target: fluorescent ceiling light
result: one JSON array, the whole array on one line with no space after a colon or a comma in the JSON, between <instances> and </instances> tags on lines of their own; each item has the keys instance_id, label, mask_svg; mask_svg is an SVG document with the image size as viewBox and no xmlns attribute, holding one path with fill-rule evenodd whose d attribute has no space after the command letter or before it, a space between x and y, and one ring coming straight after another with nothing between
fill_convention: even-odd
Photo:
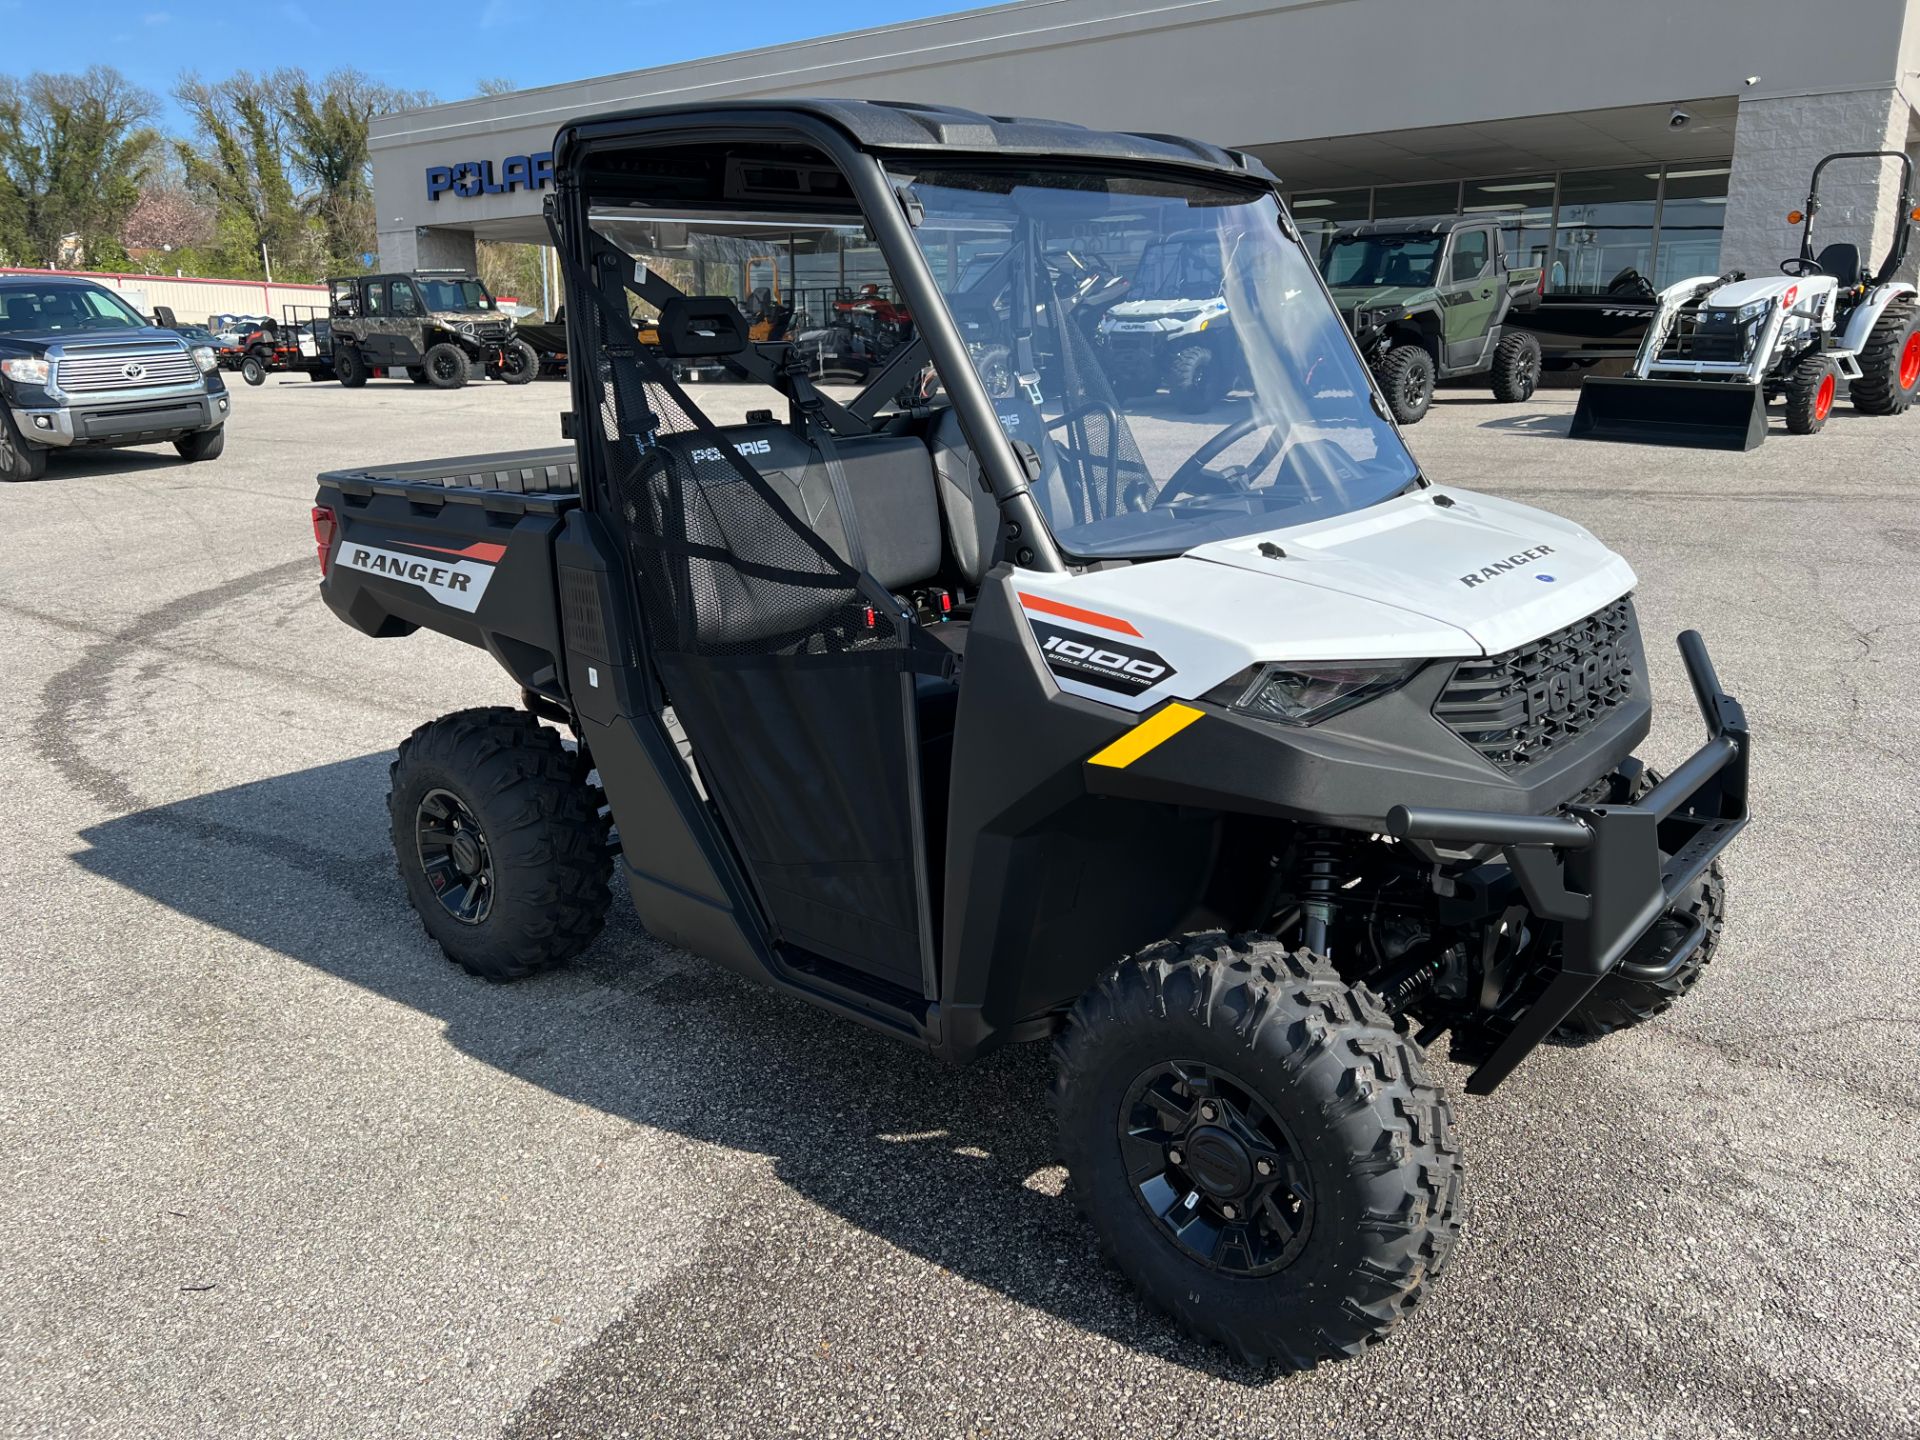
<instances>
[{"instance_id":1,"label":"fluorescent ceiling light","mask_svg":"<svg viewBox=\"0 0 1920 1440\"><path fill-rule=\"evenodd\" d=\"M1472 188L1487 193L1510 193L1528 191L1553 190L1554 182L1550 180L1488 184L1484 183L1474 184Z\"/></svg>"},{"instance_id":2,"label":"fluorescent ceiling light","mask_svg":"<svg viewBox=\"0 0 1920 1440\"><path fill-rule=\"evenodd\" d=\"M1515 201L1476 205L1471 205L1464 207L1464 213L1474 214L1481 213L1508 213L1525 210L1526 206L1523 202Z\"/></svg>"},{"instance_id":3,"label":"fluorescent ceiling light","mask_svg":"<svg viewBox=\"0 0 1920 1440\"><path fill-rule=\"evenodd\" d=\"M1291 208L1296 210L1306 208L1325 207L1335 204L1335 200L1323 198L1314 198L1310 199L1297 199L1291 202Z\"/></svg>"},{"instance_id":4,"label":"fluorescent ceiling light","mask_svg":"<svg viewBox=\"0 0 1920 1440\"><path fill-rule=\"evenodd\" d=\"M1686 169L1669 169L1666 173L1668 179L1703 178L1730 175L1730 166ZM1646 178L1658 178L1658 172L1647 172Z\"/></svg>"}]
</instances>

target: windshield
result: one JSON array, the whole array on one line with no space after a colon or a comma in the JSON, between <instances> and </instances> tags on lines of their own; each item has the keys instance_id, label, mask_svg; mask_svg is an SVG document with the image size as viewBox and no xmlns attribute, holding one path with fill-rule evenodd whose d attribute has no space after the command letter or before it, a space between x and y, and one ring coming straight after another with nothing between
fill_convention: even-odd
<instances>
[{"instance_id":1,"label":"windshield","mask_svg":"<svg viewBox=\"0 0 1920 1440\"><path fill-rule=\"evenodd\" d=\"M415 277L428 312L452 312L493 310L495 304L484 286L476 279L431 279Z\"/></svg>"},{"instance_id":2,"label":"windshield","mask_svg":"<svg viewBox=\"0 0 1920 1440\"><path fill-rule=\"evenodd\" d=\"M48 283L39 285L0 288L0 333L87 333L147 327L148 321L111 292L93 285Z\"/></svg>"},{"instance_id":3,"label":"windshield","mask_svg":"<svg viewBox=\"0 0 1920 1440\"><path fill-rule=\"evenodd\" d=\"M1032 490L1060 546L1074 556L1145 558L1364 508L1403 490L1418 474L1396 431L1375 411L1368 378L1305 253L1284 227L1277 203L1266 191L1131 176L994 169L923 171L906 181L924 215L915 231L1009 439L1037 473ZM1060 272L1058 249L1069 242L1076 257L1134 281L1122 304L1088 294ZM1190 304L1145 312L1131 302L1163 294L1162 279Z\"/></svg>"},{"instance_id":4,"label":"windshield","mask_svg":"<svg viewBox=\"0 0 1920 1440\"><path fill-rule=\"evenodd\" d=\"M1149 245L1141 256L1129 298L1136 300L1178 299L1208 299L1221 294L1223 273L1222 254L1213 234L1197 232Z\"/></svg>"},{"instance_id":5,"label":"windshield","mask_svg":"<svg viewBox=\"0 0 1920 1440\"><path fill-rule=\"evenodd\" d=\"M1439 257L1444 245L1444 236L1430 234L1422 235L1382 235L1338 238L1327 250L1321 266L1330 288L1428 287L1434 284Z\"/></svg>"}]
</instances>

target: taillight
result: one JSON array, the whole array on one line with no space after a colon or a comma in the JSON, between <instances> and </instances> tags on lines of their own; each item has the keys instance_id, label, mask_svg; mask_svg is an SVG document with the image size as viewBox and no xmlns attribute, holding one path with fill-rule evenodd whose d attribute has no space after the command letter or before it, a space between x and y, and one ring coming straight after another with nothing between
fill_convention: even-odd
<instances>
[{"instance_id":1,"label":"taillight","mask_svg":"<svg viewBox=\"0 0 1920 1440\"><path fill-rule=\"evenodd\" d=\"M337 523L335 515L328 507L314 506L311 512L313 531L321 573L324 580L328 572L329 557L337 531Z\"/></svg>"},{"instance_id":2,"label":"taillight","mask_svg":"<svg viewBox=\"0 0 1920 1440\"><path fill-rule=\"evenodd\" d=\"M1540 296L1544 296L1547 279L1547 272L1544 266L1541 268L1540 277L1536 286L1536 295Z\"/></svg>"}]
</instances>

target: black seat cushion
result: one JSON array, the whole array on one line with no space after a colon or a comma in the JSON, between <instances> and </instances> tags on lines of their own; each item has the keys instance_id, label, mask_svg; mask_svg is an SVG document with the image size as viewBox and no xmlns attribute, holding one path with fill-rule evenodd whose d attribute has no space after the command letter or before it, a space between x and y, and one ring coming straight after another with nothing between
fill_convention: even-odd
<instances>
[{"instance_id":1,"label":"black seat cushion","mask_svg":"<svg viewBox=\"0 0 1920 1440\"><path fill-rule=\"evenodd\" d=\"M821 450L795 431L778 423L725 427L719 433L761 477L789 514L784 515L728 463L714 459L712 435L686 433L664 436L656 444L664 463L648 486L652 524L671 543L685 542L734 555L751 569L696 555L687 559L689 600L695 634L702 644L734 644L802 633L848 602L842 591L807 586L807 580L830 572L796 527L810 531L844 562L849 558L847 534ZM903 591L936 577L942 558L940 518L932 462L924 445L910 436L872 435L836 441L869 574L887 591ZM796 575L791 583L777 578L783 569Z\"/></svg>"},{"instance_id":2,"label":"black seat cushion","mask_svg":"<svg viewBox=\"0 0 1920 1440\"><path fill-rule=\"evenodd\" d=\"M937 481L940 510L956 572L967 589L977 589L994 558L1000 527L1000 510L994 497L983 487L980 464L968 445L957 415L950 407L939 414L928 437Z\"/></svg>"},{"instance_id":3,"label":"black seat cushion","mask_svg":"<svg viewBox=\"0 0 1920 1440\"><path fill-rule=\"evenodd\" d=\"M1859 246L1848 242L1836 242L1826 246L1819 252L1816 261L1822 273L1835 278L1841 289L1853 288L1860 281L1861 261Z\"/></svg>"}]
</instances>

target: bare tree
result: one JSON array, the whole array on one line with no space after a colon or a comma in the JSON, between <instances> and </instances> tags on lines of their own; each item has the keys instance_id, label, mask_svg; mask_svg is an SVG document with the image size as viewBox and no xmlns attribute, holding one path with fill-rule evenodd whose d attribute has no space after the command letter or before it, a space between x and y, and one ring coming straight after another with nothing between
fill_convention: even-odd
<instances>
[{"instance_id":1,"label":"bare tree","mask_svg":"<svg viewBox=\"0 0 1920 1440\"><path fill-rule=\"evenodd\" d=\"M108 264L125 260L118 237L158 159L162 139L150 123L158 109L156 98L109 67L96 66L80 74L33 74L23 82L0 76L0 245L21 251L21 257L44 265L57 262L67 237L72 237L85 264Z\"/></svg>"}]
</instances>

